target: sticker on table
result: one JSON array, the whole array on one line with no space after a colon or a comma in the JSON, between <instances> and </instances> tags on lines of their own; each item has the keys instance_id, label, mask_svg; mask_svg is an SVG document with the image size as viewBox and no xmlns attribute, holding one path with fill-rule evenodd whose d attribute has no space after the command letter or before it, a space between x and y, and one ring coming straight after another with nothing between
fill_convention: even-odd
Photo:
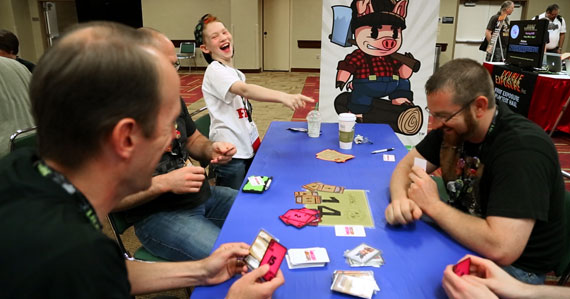
<instances>
[{"instance_id":1,"label":"sticker on table","mask_svg":"<svg viewBox=\"0 0 570 299\"><path fill-rule=\"evenodd\" d=\"M395 155L391 154L384 154L383 156L383 160L386 161L391 162L395 162Z\"/></svg>"}]
</instances>

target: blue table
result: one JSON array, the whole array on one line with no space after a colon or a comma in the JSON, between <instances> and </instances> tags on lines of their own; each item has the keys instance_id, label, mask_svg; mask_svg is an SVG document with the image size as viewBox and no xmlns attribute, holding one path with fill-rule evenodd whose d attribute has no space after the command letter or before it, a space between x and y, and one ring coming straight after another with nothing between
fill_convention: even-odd
<instances>
[{"instance_id":1,"label":"blue table","mask_svg":"<svg viewBox=\"0 0 570 299\"><path fill-rule=\"evenodd\" d=\"M440 284L445 265L454 263L469 251L438 229L421 221L408 226L392 227L385 222L384 211L389 202L389 181L395 165L407 152L390 127L382 124L357 124L354 132L370 138L375 144L354 144L352 150L340 150L338 142L338 123L326 123L322 125L322 135L318 138L309 138L306 133L288 131L288 127L306 127L306 123L296 122L272 122L249 171L248 175L262 175L273 176L274 180L269 190L262 194L251 194L240 192L219 235L215 248L225 242L240 242L251 243L261 228L271 233L287 248L326 247L331 261L326 267L289 270L285 260L281 266L286 282L275 293L273 298L348 298L348 296L330 290L333 270L372 270L381 290L372 298L444 298L445 294ZM375 228L366 228L366 237L336 237L333 226L305 227L301 229L286 225L277 218L289 209L303 207L294 202L293 192L303 190L301 186L315 181L357 189L369 190L367 194L371 212L375 223ZM352 268L344 261L343 252L364 242L383 251L385 264L379 268L368 267ZM219 285L196 288L191 298L223 298L236 278ZM344 163L337 163L316 159L315 154L325 149L333 149L356 156ZM394 147L395 162L384 162L382 154L370 155L371 150Z\"/></svg>"}]
</instances>

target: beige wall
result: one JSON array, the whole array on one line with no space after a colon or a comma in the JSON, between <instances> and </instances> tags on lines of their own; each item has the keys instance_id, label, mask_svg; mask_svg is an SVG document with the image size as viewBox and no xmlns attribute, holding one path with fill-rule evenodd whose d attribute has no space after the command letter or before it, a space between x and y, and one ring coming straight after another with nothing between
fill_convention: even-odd
<instances>
[{"instance_id":1,"label":"beige wall","mask_svg":"<svg viewBox=\"0 0 570 299\"><path fill-rule=\"evenodd\" d=\"M322 0L291 0L291 68L313 68L318 69L320 66L320 49L299 49L297 42L299 40L321 40L322 16Z\"/></svg>"},{"instance_id":2,"label":"beige wall","mask_svg":"<svg viewBox=\"0 0 570 299\"><path fill-rule=\"evenodd\" d=\"M37 0L0 0L0 28L6 29L17 35L20 43L20 50L18 56L36 63L43 52L43 45L41 45L41 36L37 40L34 31L39 28L39 21L35 20L32 20L32 17L37 15L37 9L35 14L31 12L30 7L37 5Z\"/></svg>"},{"instance_id":3,"label":"beige wall","mask_svg":"<svg viewBox=\"0 0 570 299\"><path fill-rule=\"evenodd\" d=\"M455 35L457 20L457 9L459 1L457 0L440 0L440 9L439 13L440 21L438 25L436 43L447 43L447 48L445 52L441 52L439 64L442 65L447 62L453 59L453 53L455 41ZM454 17L454 21L453 24L441 24L441 17Z\"/></svg>"}]
</instances>

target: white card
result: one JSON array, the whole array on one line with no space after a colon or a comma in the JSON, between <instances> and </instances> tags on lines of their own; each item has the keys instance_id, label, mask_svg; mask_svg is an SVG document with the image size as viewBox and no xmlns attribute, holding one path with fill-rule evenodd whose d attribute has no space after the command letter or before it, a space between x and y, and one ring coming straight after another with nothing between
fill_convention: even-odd
<instances>
[{"instance_id":1,"label":"white card","mask_svg":"<svg viewBox=\"0 0 570 299\"><path fill-rule=\"evenodd\" d=\"M419 158L415 157L414 160L414 166L416 166L420 167L425 170L427 170L427 161L424 159Z\"/></svg>"},{"instance_id":2,"label":"white card","mask_svg":"<svg viewBox=\"0 0 570 299\"><path fill-rule=\"evenodd\" d=\"M252 176L248 177L248 180L252 186L260 186L264 185L264 181L263 181L262 177L258 176Z\"/></svg>"},{"instance_id":3,"label":"white card","mask_svg":"<svg viewBox=\"0 0 570 299\"><path fill-rule=\"evenodd\" d=\"M359 225L335 225L335 235L337 236L358 237L365 237L366 235L364 227Z\"/></svg>"},{"instance_id":4,"label":"white card","mask_svg":"<svg viewBox=\"0 0 570 299\"><path fill-rule=\"evenodd\" d=\"M313 264L321 264L325 263L330 262L327 252L325 248L317 247L311 248L292 248L287 251L287 255L289 256L290 261L292 265Z\"/></svg>"},{"instance_id":5,"label":"white card","mask_svg":"<svg viewBox=\"0 0 570 299\"><path fill-rule=\"evenodd\" d=\"M389 154L384 154L383 156L383 160L386 161L391 162L395 162L395 155Z\"/></svg>"},{"instance_id":6,"label":"white card","mask_svg":"<svg viewBox=\"0 0 570 299\"><path fill-rule=\"evenodd\" d=\"M363 243L351 250L345 253L344 256L349 258L357 262L361 263L365 263L381 252L379 250L364 243Z\"/></svg>"}]
</instances>

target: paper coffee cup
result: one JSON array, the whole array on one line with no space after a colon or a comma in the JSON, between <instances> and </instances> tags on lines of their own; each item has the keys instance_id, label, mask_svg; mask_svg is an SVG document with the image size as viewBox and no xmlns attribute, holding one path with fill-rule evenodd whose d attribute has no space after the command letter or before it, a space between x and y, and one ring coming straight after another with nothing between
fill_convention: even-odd
<instances>
[{"instance_id":1,"label":"paper coffee cup","mask_svg":"<svg viewBox=\"0 0 570 299\"><path fill-rule=\"evenodd\" d=\"M339 145L341 149L352 149L352 144L354 137L354 129L356 120L356 116L351 113L340 113L339 116Z\"/></svg>"}]
</instances>

